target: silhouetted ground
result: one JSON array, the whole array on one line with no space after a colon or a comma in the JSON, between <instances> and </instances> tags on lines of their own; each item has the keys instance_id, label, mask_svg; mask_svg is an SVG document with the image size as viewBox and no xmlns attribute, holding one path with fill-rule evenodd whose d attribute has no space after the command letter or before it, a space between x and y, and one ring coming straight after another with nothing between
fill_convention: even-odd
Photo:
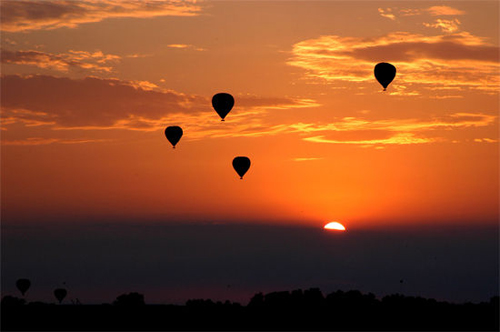
<instances>
[{"instance_id":1,"label":"silhouetted ground","mask_svg":"<svg viewBox=\"0 0 500 332\"><path fill-rule=\"evenodd\" d=\"M63 305L47 304L39 302L24 304L24 300L9 296L2 298L1 319L1 331L24 330L43 330L47 331L74 330L165 330L341 330L406 330L499 331L498 296L493 297L489 302L479 303L453 304L424 298L403 296L399 294L387 296L379 300L372 294L363 294L358 291L343 292L339 291L323 296L319 289L308 289L255 295L247 306L227 301L224 303L198 299L187 301L185 306L171 305L146 305L141 294L133 293L121 295L112 304L94 305Z\"/></svg>"}]
</instances>

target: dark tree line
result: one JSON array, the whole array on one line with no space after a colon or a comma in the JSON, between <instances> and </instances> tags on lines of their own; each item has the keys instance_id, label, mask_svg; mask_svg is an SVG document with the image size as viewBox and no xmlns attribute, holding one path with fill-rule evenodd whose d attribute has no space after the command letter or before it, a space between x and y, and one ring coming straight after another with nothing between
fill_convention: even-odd
<instances>
[{"instance_id":1,"label":"dark tree line","mask_svg":"<svg viewBox=\"0 0 500 332\"><path fill-rule=\"evenodd\" d=\"M389 295L379 299L372 293L364 294L357 290L333 292L325 296L317 287L305 290L297 290L255 294L246 306L230 301L221 302L208 299L190 299L183 305L147 305L143 295L138 293L121 294L111 304L93 305L59 305L40 302L27 302L23 299L8 295L3 297L1 302L2 318L1 331L18 330L293 330L445 330L470 331L499 330L499 296L492 297L489 302L455 304L436 300L399 294Z\"/></svg>"}]
</instances>

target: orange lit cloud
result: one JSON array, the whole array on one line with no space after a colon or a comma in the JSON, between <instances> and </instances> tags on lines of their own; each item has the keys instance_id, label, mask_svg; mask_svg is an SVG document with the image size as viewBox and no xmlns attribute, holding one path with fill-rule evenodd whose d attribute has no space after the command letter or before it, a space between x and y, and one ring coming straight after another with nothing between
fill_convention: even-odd
<instances>
[{"instance_id":1,"label":"orange lit cloud","mask_svg":"<svg viewBox=\"0 0 500 332\"><path fill-rule=\"evenodd\" d=\"M117 121L134 116L139 116L148 119L159 119L168 113L183 112L199 112L203 110L203 105L208 103L206 99L198 96L189 96L172 91L154 91L154 84L143 81L136 82L122 81L115 79L102 79L93 77L77 80L40 75L26 76L8 75L2 77L1 83L2 91L2 112L5 117L16 117L20 113L13 113L19 110L26 110L38 115L36 119L46 118L56 122L59 127L112 127Z\"/></svg>"},{"instance_id":2,"label":"orange lit cloud","mask_svg":"<svg viewBox=\"0 0 500 332\"><path fill-rule=\"evenodd\" d=\"M456 113L446 116L435 118L430 121L423 121L415 119L379 120L369 121L361 118L351 117L346 117L338 121L326 124L314 124L298 123L289 126L289 130L295 130L302 133L323 133L323 135L319 135L303 138L306 141L318 143L345 144L355 144L363 146L386 145L398 145L419 144L446 141L448 141L433 132L440 130L463 129L474 127L481 127L494 126L498 117L492 115L471 113Z\"/></svg>"},{"instance_id":3,"label":"orange lit cloud","mask_svg":"<svg viewBox=\"0 0 500 332\"><path fill-rule=\"evenodd\" d=\"M435 28L439 28L444 32L448 33L452 33L458 31L460 23L460 21L456 18L451 20L441 19L437 19L434 24L428 23L423 23L424 26L429 27Z\"/></svg>"},{"instance_id":4,"label":"orange lit cloud","mask_svg":"<svg viewBox=\"0 0 500 332\"><path fill-rule=\"evenodd\" d=\"M45 29L54 29L66 27L74 28L81 24L96 22L111 18L145 18L163 16L193 16L198 15L201 9L194 1L177 1L147 0L142 1L120 0L84 0L80 1L58 0L32 0L28 1L1 1L1 31L14 32Z\"/></svg>"},{"instance_id":5,"label":"orange lit cloud","mask_svg":"<svg viewBox=\"0 0 500 332\"><path fill-rule=\"evenodd\" d=\"M427 8L405 8L401 9L393 8L387 8L384 10L380 8L378 10L381 16L389 18L393 21L396 17L396 15L404 17L407 16L411 16L427 14L431 16L456 16L465 15L467 12L452 7L446 6L432 6ZM391 13L389 17L383 14L385 13Z\"/></svg>"},{"instance_id":6,"label":"orange lit cloud","mask_svg":"<svg viewBox=\"0 0 500 332\"><path fill-rule=\"evenodd\" d=\"M100 51L91 52L70 50L68 53L55 54L36 51L31 50L27 51L15 51L1 50L1 62L5 64L30 65L45 69L49 69L66 72L71 68L85 69L97 72L110 72L114 69L109 64L121 60L120 56L109 54L104 54Z\"/></svg>"},{"instance_id":7,"label":"orange lit cloud","mask_svg":"<svg viewBox=\"0 0 500 332\"><path fill-rule=\"evenodd\" d=\"M302 41L293 45L292 55L287 64L305 69L307 78L323 80L330 83L365 82L374 81L373 70L375 64L382 61L392 62L397 68L398 72L392 88L399 86L418 85L425 88L443 87L466 88L486 92L498 91L500 83L498 73L500 69L499 60L499 48L484 39L465 32L434 36L428 36L403 32L396 32L380 37L366 38L331 36L323 36L316 38Z\"/></svg>"},{"instance_id":8,"label":"orange lit cloud","mask_svg":"<svg viewBox=\"0 0 500 332\"><path fill-rule=\"evenodd\" d=\"M441 129L463 128L470 127L483 127L493 125L497 117L492 115L477 113L456 113L449 115L435 118L430 121L425 121L414 119L380 120L369 120L353 117L345 117L338 121L326 124L310 124L300 123L292 125L295 129L302 132L309 133L321 131L348 131L371 130L397 132L417 132Z\"/></svg>"},{"instance_id":9,"label":"orange lit cloud","mask_svg":"<svg viewBox=\"0 0 500 332\"><path fill-rule=\"evenodd\" d=\"M40 145L55 144L53 143L62 144L74 144L93 143L106 141L110 140L102 139L71 139L49 138L40 138L36 137L34 138L29 138L22 140L2 140L2 145L8 145L27 146Z\"/></svg>"},{"instance_id":10,"label":"orange lit cloud","mask_svg":"<svg viewBox=\"0 0 500 332\"><path fill-rule=\"evenodd\" d=\"M274 112L280 112L295 108L311 108L321 106L313 100L248 96L236 96L236 105L223 124L211 107L210 98L184 94L174 91L160 89L151 82L133 82L110 79L88 78L77 80L38 75L23 77L15 75L2 76L2 128L6 134L15 125L78 133L82 130L131 130L143 132L162 131L167 124L181 125L185 132L185 140L212 138L256 137L293 134L307 141L316 143L353 144L364 146L405 145L449 141L441 136L444 131L494 126L497 121L496 116L478 112L474 113L459 112L428 119L386 119L368 120L362 117L344 117L328 123L281 123L268 117ZM46 144L24 139L22 144Z\"/></svg>"},{"instance_id":11,"label":"orange lit cloud","mask_svg":"<svg viewBox=\"0 0 500 332\"><path fill-rule=\"evenodd\" d=\"M205 49L197 47L193 45L183 44L170 44L166 47L177 49L192 49L198 51L205 51Z\"/></svg>"},{"instance_id":12,"label":"orange lit cloud","mask_svg":"<svg viewBox=\"0 0 500 332\"><path fill-rule=\"evenodd\" d=\"M474 141L480 143L484 142L489 143L496 143L500 140L496 139L484 138L481 139L481 138L479 139L474 139Z\"/></svg>"},{"instance_id":13,"label":"orange lit cloud","mask_svg":"<svg viewBox=\"0 0 500 332\"><path fill-rule=\"evenodd\" d=\"M426 10L430 15L435 16L448 16L465 15L465 11L457 9L452 7L446 6L433 6L426 9Z\"/></svg>"},{"instance_id":14,"label":"orange lit cloud","mask_svg":"<svg viewBox=\"0 0 500 332\"><path fill-rule=\"evenodd\" d=\"M388 18L392 20L395 20L395 16L392 12L392 9L390 8L385 9L385 10L382 8L378 8L378 10L381 16L384 17Z\"/></svg>"},{"instance_id":15,"label":"orange lit cloud","mask_svg":"<svg viewBox=\"0 0 500 332\"><path fill-rule=\"evenodd\" d=\"M76 129L89 130L122 129L145 131L157 130L167 123L176 122L190 122L202 127L204 123L211 123L218 118L211 105L210 98L185 94L170 90L160 89L156 84L146 81L123 81L116 79L104 79L89 77L80 80L42 75L23 76L13 75L5 75L1 81L3 126L19 123L29 126L49 125L59 129ZM256 114L263 114L270 110L317 106L313 100L248 96L238 96L235 108L230 116L233 121L250 124L246 119Z\"/></svg>"},{"instance_id":16,"label":"orange lit cloud","mask_svg":"<svg viewBox=\"0 0 500 332\"><path fill-rule=\"evenodd\" d=\"M351 144L360 145L364 147L368 147L384 145L400 145L417 144L421 144L435 142L437 139L429 138L420 138L411 133L400 133L388 138L382 139L356 140L340 140L328 139L323 136L317 136L305 138L303 139L306 141L318 143L341 144Z\"/></svg>"}]
</instances>

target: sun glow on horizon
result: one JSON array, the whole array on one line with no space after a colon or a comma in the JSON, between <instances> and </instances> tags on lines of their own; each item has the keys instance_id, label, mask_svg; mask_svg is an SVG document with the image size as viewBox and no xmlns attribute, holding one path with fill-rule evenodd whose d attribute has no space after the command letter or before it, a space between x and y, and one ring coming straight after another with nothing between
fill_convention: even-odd
<instances>
[{"instance_id":1,"label":"sun glow on horizon","mask_svg":"<svg viewBox=\"0 0 500 332\"><path fill-rule=\"evenodd\" d=\"M331 230L345 231L346 229L341 223L337 222L330 222L324 226L324 229Z\"/></svg>"}]
</instances>

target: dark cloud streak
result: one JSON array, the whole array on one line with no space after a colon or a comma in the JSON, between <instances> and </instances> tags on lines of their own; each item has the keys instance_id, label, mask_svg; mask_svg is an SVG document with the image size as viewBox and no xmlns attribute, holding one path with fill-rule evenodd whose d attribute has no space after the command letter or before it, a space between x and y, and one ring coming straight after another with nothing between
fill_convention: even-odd
<instances>
[{"instance_id":1,"label":"dark cloud streak","mask_svg":"<svg viewBox=\"0 0 500 332\"><path fill-rule=\"evenodd\" d=\"M81 24L97 22L110 18L142 18L162 16L192 16L197 15L201 8L191 1L170 1L166 0L142 1L127 1L101 0L97 1L87 0L76 1L62 0L57 1L37 0L29 1L1 1L1 31L14 32L37 30L47 30L65 27L73 28Z\"/></svg>"},{"instance_id":2,"label":"dark cloud streak","mask_svg":"<svg viewBox=\"0 0 500 332\"><path fill-rule=\"evenodd\" d=\"M40 75L25 77L14 75L3 76L1 81L2 93L2 108L7 109L24 109L36 112L43 112L56 117L58 125L65 126L113 126L118 120L127 118L132 115L138 115L153 119L159 119L166 114L176 112L201 111L201 104L206 103L206 99L199 97L192 97L172 92L162 92L146 90L134 87L126 82L113 79L102 79L90 77L79 80Z\"/></svg>"},{"instance_id":3,"label":"dark cloud streak","mask_svg":"<svg viewBox=\"0 0 500 332\"><path fill-rule=\"evenodd\" d=\"M429 58L433 59L452 60L473 60L498 63L500 55L499 48L495 46L477 45L472 46L460 44L450 42L432 43L418 42L399 43L355 49L350 51L340 53L351 56L356 58L371 61L377 61L384 58L389 58L393 61L399 61L410 62L416 59L425 59Z\"/></svg>"}]
</instances>

